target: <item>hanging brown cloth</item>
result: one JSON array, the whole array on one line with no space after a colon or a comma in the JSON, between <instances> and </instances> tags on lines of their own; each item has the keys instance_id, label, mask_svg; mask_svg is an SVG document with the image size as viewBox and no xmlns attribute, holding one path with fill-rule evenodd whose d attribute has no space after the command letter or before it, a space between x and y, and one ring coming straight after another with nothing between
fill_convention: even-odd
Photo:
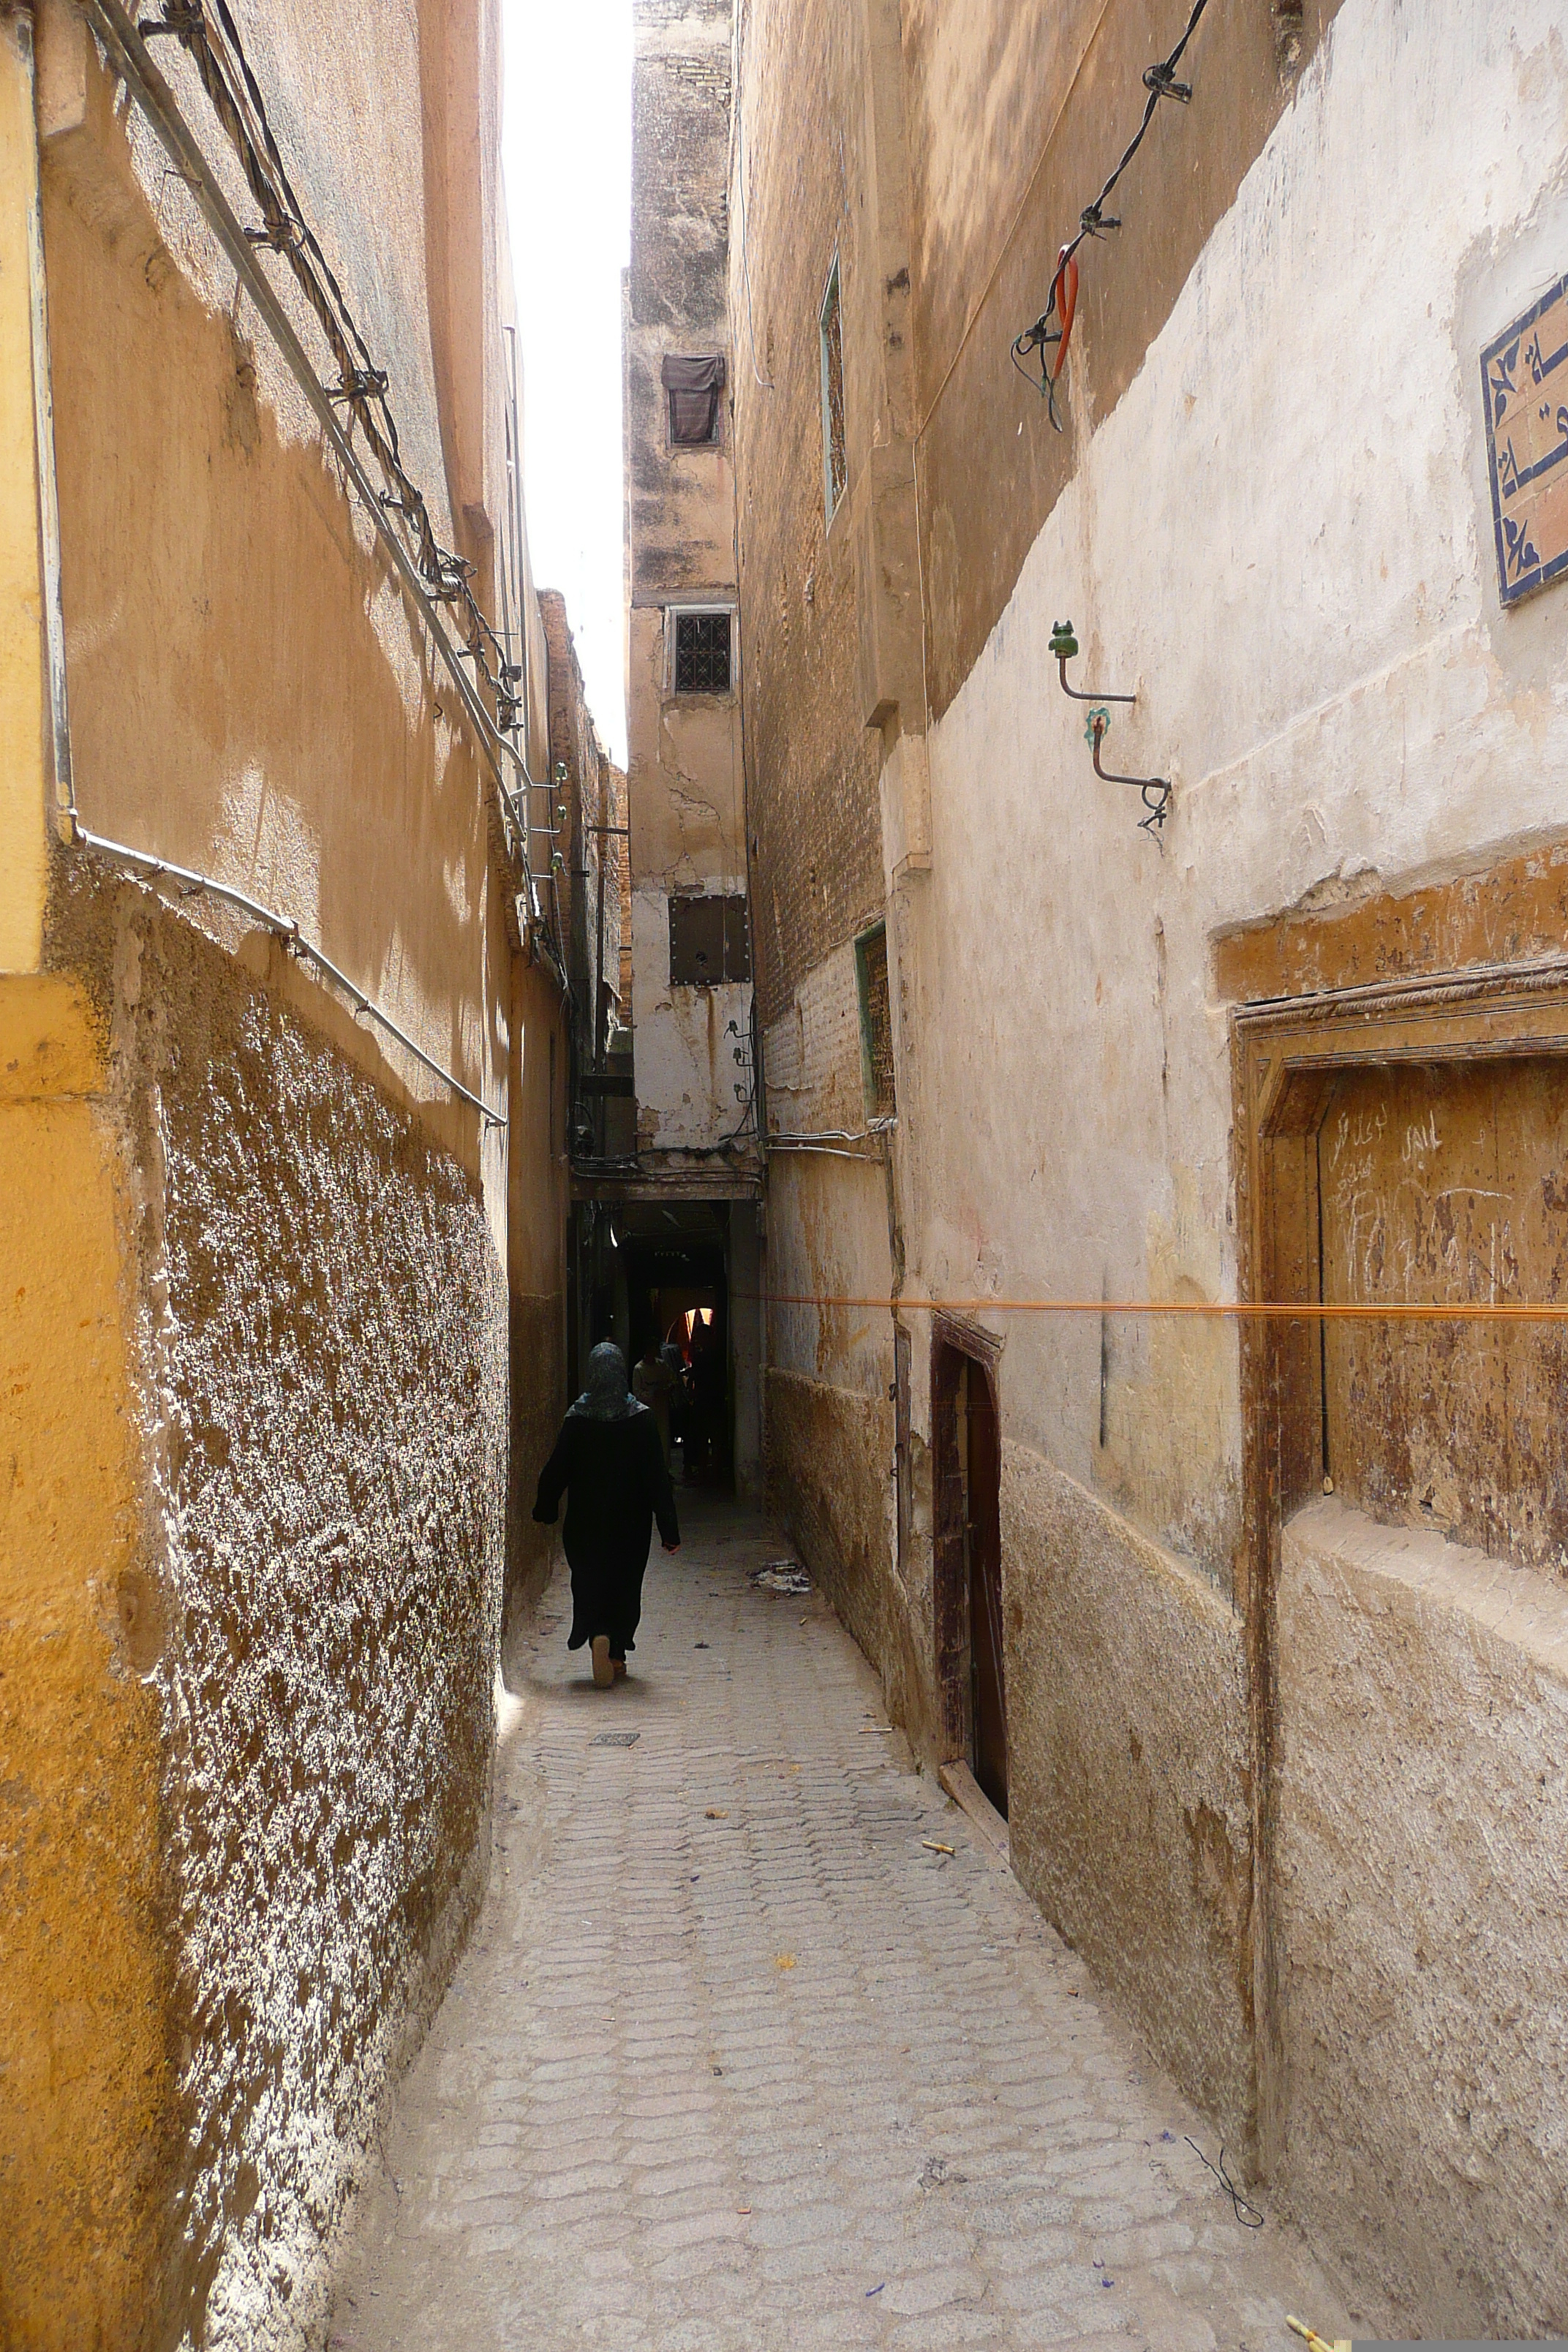
<instances>
[{"instance_id":1,"label":"hanging brown cloth","mask_svg":"<svg viewBox=\"0 0 1568 2352\"><path fill-rule=\"evenodd\" d=\"M712 441L716 436L719 396L725 382L725 361L721 355L700 357L665 356L661 367L661 382L668 398L670 439L676 445L692 445Z\"/></svg>"}]
</instances>

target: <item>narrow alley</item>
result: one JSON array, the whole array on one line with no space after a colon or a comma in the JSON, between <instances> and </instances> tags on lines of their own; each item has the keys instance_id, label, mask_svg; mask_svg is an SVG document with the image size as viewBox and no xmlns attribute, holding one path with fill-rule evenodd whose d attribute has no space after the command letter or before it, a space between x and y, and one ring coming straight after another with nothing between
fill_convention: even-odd
<instances>
[{"instance_id":1,"label":"narrow alley","mask_svg":"<svg viewBox=\"0 0 1568 2352\"><path fill-rule=\"evenodd\" d=\"M800 1598L756 1581L787 1550L759 1518L722 1501L687 1497L688 1539L671 1560L656 1552L632 1681L605 1695L564 1647L565 1583L554 1583L515 1654L499 1748L494 1875L489 1904L395 2112L338 2294L331 2344L361 2352L612 2347L621 2352L792 2352L854 2345L1020 2347L1127 2339L1167 2352L1285 2352L1287 2309L1341 2336L1341 2299L1273 2212L1249 2229L1189 2141L1217 2159L1215 2137L1096 2000L1089 1976L889 1726L875 1677L816 1592Z\"/></svg>"},{"instance_id":2,"label":"narrow alley","mask_svg":"<svg viewBox=\"0 0 1568 2352\"><path fill-rule=\"evenodd\" d=\"M835 2352L858 2346L1292 2350L1568 2341L1568 63L1556 0L0 0L0 2352Z\"/></svg>"}]
</instances>

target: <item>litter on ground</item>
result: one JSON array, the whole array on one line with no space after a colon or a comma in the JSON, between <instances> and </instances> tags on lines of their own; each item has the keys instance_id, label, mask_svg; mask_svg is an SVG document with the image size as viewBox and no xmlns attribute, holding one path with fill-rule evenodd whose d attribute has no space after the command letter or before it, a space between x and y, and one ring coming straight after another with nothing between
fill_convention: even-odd
<instances>
[{"instance_id":1,"label":"litter on ground","mask_svg":"<svg viewBox=\"0 0 1568 2352\"><path fill-rule=\"evenodd\" d=\"M811 1580L803 1567L790 1559L783 1559L768 1563L752 1572L750 1580L753 1587L770 1591L798 1597L811 1592Z\"/></svg>"}]
</instances>

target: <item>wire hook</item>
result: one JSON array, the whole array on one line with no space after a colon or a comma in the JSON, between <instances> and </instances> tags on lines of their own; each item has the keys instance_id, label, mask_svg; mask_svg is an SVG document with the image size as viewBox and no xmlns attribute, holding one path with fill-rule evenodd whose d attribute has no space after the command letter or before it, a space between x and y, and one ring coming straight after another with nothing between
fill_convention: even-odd
<instances>
[{"instance_id":1,"label":"wire hook","mask_svg":"<svg viewBox=\"0 0 1568 2352\"><path fill-rule=\"evenodd\" d=\"M1079 656L1079 648L1070 620L1054 624L1048 650L1057 657L1061 688L1068 698L1093 706L1087 714L1085 731L1096 774L1104 782L1127 784L1139 790L1147 814L1140 822L1141 829L1150 832L1163 849L1162 829L1169 810L1173 787L1168 779L1130 777L1108 772L1101 766L1100 749L1112 719L1108 704L1135 705L1136 695L1081 691L1071 687L1067 678L1067 661Z\"/></svg>"},{"instance_id":2,"label":"wire hook","mask_svg":"<svg viewBox=\"0 0 1568 2352\"><path fill-rule=\"evenodd\" d=\"M1139 790L1147 814L1140 822L1140 829L1150 832L1163 849L1162 829L1168 814L1173 793L1171 781L1164 779L1125 776L1104 770L1100 758L1100 745L1110 725L1110 714L1098 709L1089 715L1092 761L1096 774L1103 781L1130 785Z\"/></svg>"}]
</instances>

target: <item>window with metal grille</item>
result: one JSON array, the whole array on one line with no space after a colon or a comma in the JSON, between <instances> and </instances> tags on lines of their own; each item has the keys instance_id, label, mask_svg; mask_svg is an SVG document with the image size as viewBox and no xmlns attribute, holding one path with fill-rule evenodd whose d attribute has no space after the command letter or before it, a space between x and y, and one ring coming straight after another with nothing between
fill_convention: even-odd
<instances>
[{"instance_id":1,"label":"window with metal grille","mask_svg":"<svg viewBox=\"0 0 1568 2352\"><path fill-rule=\"evenodd\" d=\"M669 903L670 982L678 986L710 986L724 982L747 982L751 976L745 896L713 895L672 897Z\"/></svg>"},{"instance_id":2,"label":"window with metal grille","mask_svg":"<svg viewBox=\"0 0 1568 2352\"><path fill-rule=\"evenodd\" d=\"M829 522L832 519L847 483L847 454L839 262L835 257L819 315L826 509Z\"/></svg>"},{"instance_id":3,"label":"window with metal grille","mask_svg":"<svg viewBox=\"0 0 1568 2352\"><path fill-rule=\"evenodd\" d=\"M888 956L885 926L879 925L856 942L864 1082L868 1112L872 1118L886 1118L896 1115L895 1076L890 1013Z\"/></svg>"},{"instance_id":4,"label":"window with metal grille","mask_svg":"<svg viewBox=\"0 0 1568 2352\"><path fill-rule=\"evenodd\" d=\"M731 684L731 615L729 612L710 613L691 612L674 614L674 690L678 693L729 693Z\"/></svg>"}]
</instances>

